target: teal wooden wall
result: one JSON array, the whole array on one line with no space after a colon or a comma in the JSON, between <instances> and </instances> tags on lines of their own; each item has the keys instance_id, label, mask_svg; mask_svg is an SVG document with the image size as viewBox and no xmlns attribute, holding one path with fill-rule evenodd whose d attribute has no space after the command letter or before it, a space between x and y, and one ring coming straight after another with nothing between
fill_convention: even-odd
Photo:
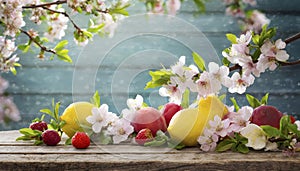
<instances>
[{"instance_id":1,"label":"teal wooden wall","mask_svg":"<svg viewBox=\"0 0 300 171\"><path fill-rule=\"evenodd\" d=\"M195 16L196 9L192 6L192 2L185 2L177 18L165 18L161 17L155 18L143 15L145 11L143 4L139 3L129 9L131 16L119 25L116 35L112 38L103 38L95 37L93 42L84 48L76 46L73 41L72 35L73 29L69 30L66 37L69 41L70 55L74 62L69 64L56 60L50 61L41 61L35 58L34 54L20 54L22 66L19 70L17 75L7 74L1 74L11 83L8 91L13 97L21 113L22 121L6 125L0 125L0 130L18 129L27 125L31 120L40 115L39 109L49 107L53 98L62 102L61 111L72 102L76 101L89 100L94 91L98 90L101 95L101 102L109 104L111 111L118 113L126 106L126 99L140 93L150 105L157 106L167 102L165 98L159 97L157 90L144 90L145 83L149 81L148 70L160 68L161 64L168 66L176 61L180 55L186 55L191 64L191 52L196 51L208 61L219 61L223 49L230 45L224 34L229 32L239 34L240 30L234 18L224 15L224 7L220 0L213 0L207 3L207 13ZM300 117L300 76L300 65L289 67L283 67L275 71L262 74L261 78L257 79L254 85L248 89L248 93L260 97L267 92L270 92L269 104L277 106L279 110ZM281 1L277 0L258 0L258 8L264 11L271 20L271 26L278 26L278 36L283 39L300 31L300 0ZM300 58L300 39L288 45L287 49L292 61ZM245 95L234 95L242 105L246 105ZM86 20L82 17L75 16L75 21L84 26ZM18 40L22 43L26 40Z\"/></svg>"}]
</instances>

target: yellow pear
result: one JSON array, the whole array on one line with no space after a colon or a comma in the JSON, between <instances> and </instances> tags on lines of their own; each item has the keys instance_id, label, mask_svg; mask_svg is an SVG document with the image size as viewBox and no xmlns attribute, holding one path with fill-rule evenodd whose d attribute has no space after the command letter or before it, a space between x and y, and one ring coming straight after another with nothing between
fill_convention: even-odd
<instances>
[{"instance_id":1,"label":"yellow pear","mask_svg":"<svg viewBox=\"0 0 300 171\"><path fill-rule=\"evenodd\" d=\"M198 108L192 108L184 109L176 113L172 118L168 127L168 131L172 139L179 143L181 143L187 146L196 146L198 137L201 135L206 127L209 120L213 120L216 115L222 117L229 112L228 111L224 104L215 96L208 96L208 97L200 99L199 103Z\"/></svg>"},{"instance_id":2,"label":"yellow pear","mask_svg":"<svg viewBox=\"0 0 300 171\"><path fill-rule=\"evenodd\" d=\"M67 123L62 127L63 132L67 134L69 136L67 137L71 137L78 131L84 131L81 125L91 126L91 124L86 121L86 117L90 115L92 115L92 108L96 106L88 102L77 102L70 104L64 111L61 117L59 117Z\"/></svg>"}]
</instances>

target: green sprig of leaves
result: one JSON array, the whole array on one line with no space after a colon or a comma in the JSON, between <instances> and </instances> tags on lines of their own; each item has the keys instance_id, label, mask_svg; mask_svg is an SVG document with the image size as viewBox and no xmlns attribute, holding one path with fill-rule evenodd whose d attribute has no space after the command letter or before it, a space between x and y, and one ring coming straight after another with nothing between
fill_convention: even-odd
<instances>
[{"instance_id":1,"label":"green sprig of leaves","mask_svg":"<svg viewBox=\"0 0 300 171\"><path fill-rule=\"evenodd\" d=\"M18 131L22 134L23 134L23 135L17 138L16 141L29 141L33 140L34 141L34 145L41 145L43 142L41 138L42 134L42 132L38 130L33 130L30 128L23 128Z\"/></svg>"},{"instance_id":2,"label":"green sprig of leaves","mask_svg":"<svg viewBox=\"0 0 300 171\"><path fill-rule=\"evenodd\" d=\"M296 128L298 128L297 125L292 123L289 115L284 115L280 120L280 126L278 130L277 128L267 125L260 126L268 137L269 141L274 142L276 142L280 150L281 149L285 150L288 149L294 149L293 145L292 144L293 139L299 139L300 137L300 131Z\"/></svg>"},{"instance_id":3,"label":"green sprig of leaves","mask_svg":"<svg viewBox=\"0 0 300 171\"><path fill-rule=\"evenodd\" d=\"M169 138L165 133L160 130L158 131L157 131L156 135L154 139L154 140L145 143L144 146L158 147L165 146L169 146L167 147L177 149L179 150L185 147L184 145L176 142Z\"/></svg>"},{"instance_id":4,"label":"green sprig of leaves","mask_svg":"<svg viewBox=\"0 0 300 171\"><path fill-rule=\"evenodd\" d=\"M249 148L245 145L248 143L248 139L244 137L238 133L235 133L233 138L229 136L219 142L216 148L216 151L219 152L224 152L230 150L235 152L239 152L245 154L249 152Z\"/></svg>"},{"instance_id":5,"label":"green sprig of leaves","mask_svg":"<svg viewBox=\"0 0 300 171\"><path fill-rule=\"evenodd\" d=\"M246 94L246 97L248 102L250 106L254 108L258 107L262 105L267 105L268 101L269 93L267 93L260 99L262 100L260 100L249 94Z\"/></svg>"},{"instance_id":6,"label":"green sprig of leaves","mask_svg":"<svg viewBox=\"0 0 300 171\"><path fill-rule=\"evenodd\" d=\"M166 84L170 81L170 77L174 74L170 71L165 69L160 69L162 70L154 71L149 71L149 74L152 78L152 80L147 83L145 88L144 89L154 88L159 87Z\"/></svg>"},{"instance_id":7,"label":"green sprig of leaves","mask_svg":"<svg viewBox=\"0 0 300 171\"><path fill-rule=\"evenodd\" d=\"M55 104L54 99L52 99L52 109L47 108L39 110L41 111L39 112L49 115L51 117L50 124L48 124L48 127L51 129L53 129L62 133L62 132L61 128L65 125L65 121L61 120L59 114L60 102L56 102Z\"/></svg>"}]
</instances>

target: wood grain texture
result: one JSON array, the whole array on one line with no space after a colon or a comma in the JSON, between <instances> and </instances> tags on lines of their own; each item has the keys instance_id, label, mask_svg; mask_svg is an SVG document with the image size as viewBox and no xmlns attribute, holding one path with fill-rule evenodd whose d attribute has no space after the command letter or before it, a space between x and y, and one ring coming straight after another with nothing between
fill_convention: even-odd
<instances>
[{"instance_id":1,"label":"wood grain texture","mask_svg":"<svg viewBox=\"0 0 300 171\"><path fill-rule=\"evenodd\" d=\"M191 53L193 49L187 46L185 42L181 42L174 38L183 37L189 39L191 45L198 45L200 54L209 60L216 60L222 58L221 54L222 50L230 45L224 34L229 33L240 34L240 29L235 19L224 14L224 6L221 0L214 0L207 3L207 13L195 15L196 9L191 1L186 1L176 18L186 24L179 24L165 30L158 30L160 22L148 27L143 24L137 23L119 25L115 36L119 37L121 41L115 41L113 45L107 42L113 42L113 38L94 38L94 48L89 49L76 46L72 38L73 30L71 24L64 38L69 41L68 47L74 63L70 64L55 59L51 61L47 59L43 61L36 58L36 54L30 53L24 54L20 53L20 61L23 66L18 69L18 75L6 74L0 74L11 83L7 92L12 96L20 111L22 119L20 122L7 125L0 125L0 130L10 130L28 126L33 118L40 116L39 110L46 107L50 107L53 98L62 102L62 110L72 102L88 100L94 91L98 90L101 94L101 101L108 104L112 112L120 113L121 109L126 107L126 99L134 97L138 94L142 94L148 104L156 107L166 102L166 98L159 97L157 89L144 90L144 86L151 77L147 74L150 69L161 68L161 64L168 66L176 61L182 55L187 56L187 63L192 63ZM299 117L300 85L299 66L281 68L274 72L266 72L249 88L247 93L260 97L267 92L270 92L269 104L276 106L283 112ZM271 26L277 27L278 34L277 38L286 38L300 30L300 0L292 0L285 2L278 0L259 0L257 8L265 12L271 20ZM201 50L207 42L203 41L198 42L191 38L199 36L198 32L193 29L188 29L187 24L202 32L216 52L216 56L211 59L205 48ZM287 49L292 61L300 58L300 40L287 45ZM129 11L132 17L145 14L145 7L141 2L136 5L130 7ZM86 17L81 17L74 15L74 21L84 28L87 24ZM226 93L228 98L233 96L238 99L240 105L248 105L244 96ZM16 40L25 44L27 38L21 35L21 39ZM151 31L152 35L141 34L141 30ZM127 39L121 39L128 35L134 35ZM28 24L24 29L32 27ZM110 49L109 53L103 49ZM148 18L144 15L145 22Z\"/></svg>"},{"instance_id":2,"label":"wood grain texture","mask_svg":"<svg viewBox=\"0 0 300 171\"><path fill-rule=\"evenodd\" d=\"M17 131L2 131L0 134L0 170L89 170L300 170L300 156L288 157L284 157L282 153L278 152L251 152L245 155L237 153L228 152L224 153L206 153L202 152L197 148L187 148L183 150L178 150L163 148L154 148L137 146L128 144L101 146L92 145L88 149L82 150L78 150L70 146L61 145L52 147L46 146L33 146L26 142L17 142L13 140L20 135Z\"/></svg>"}]
</instances>

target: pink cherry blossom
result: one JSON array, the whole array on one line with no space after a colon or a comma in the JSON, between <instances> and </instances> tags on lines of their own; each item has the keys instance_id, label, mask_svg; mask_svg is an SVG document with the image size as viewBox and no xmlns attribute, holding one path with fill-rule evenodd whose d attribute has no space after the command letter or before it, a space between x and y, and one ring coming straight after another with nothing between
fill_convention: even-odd
<instances>
[{"instance_id":1,"label":"pink cherry blossom","mask_svg":"<svg viewBox=\"0 0 300 171\"><path fill-rule=\"evenodd\" d=\"M197 142L201 145L200 149L207 152L208 151L214 151L217 145L217 143L219 139L218 135L215 134L214 131L213 131L209 129L205 128L204 131L203 135L199 136Z\"/></svg>"},{"instance_id":2,"label":"pink cherry blossom","mask_svg":"<svg viewBox=\"0 0 300 171\"><path fill-rule=\"evenodd\" d=\"M255 32L255 33L259 33L264 25L268 25L270 22L270 20L265 16L266 15L262 13L257 10L253 10L250 17L248 22L246 23L244 24L246 24L244 30L251 30Z\"/></svg>"},{"instance_id":3,"label":"pink cherry blossom","mask_svg":"<svg viewBox=\"0 0 300 171\"><path fill-rule=\"evenodd\" d=\"M228 116L228 118L231 122L230 129L234 132L240 132L240 130L246 126L251 122L249 121L252 115L253 109L252 107L248 106L244 106L237 112L230 112Z\"/></svg>"},{"instance_id":4,"label":"pink cherry blossom","mask_svg":"<svg viewBox=\"0 0 300 171\"><path fill-rule=\"evenodd\" d=\"M242 74L242 75L237 72L236 72L232 75L231 79L232 83L233 83L231 87L228 88L230 89L228 89L230 93L236 93L243 94L246 90L246 88L254 83L254 79L255 79L253 75L251 75L251 74L247 76L248 75Z\"/></svg>"},{"instance_id":5,"label":"pink cherry blossom","mask_svg":"<svg viewBox=\"0 0 300 171\"><path fill-rule=\"evenodd\" d=\"M280 39L278 39L274 44L269 40L268 40L262 45L261 49L260 49L262 53L259 58L258 61L257 66L260 71L264 71L267 69L271 70L272 71L276 69L277 67L276 61L285 61L289 59L289 56L285 50L281 50L285 48L286 44Z\"/></svg>"},{"instance_id":6,"label":"pink cherry blossom","mask_svg":"<svg viewBox=\"0 0 300 171\"><path fill-rule=\"evenodd\" d=\"M121 118L112 123L107 129L107 135L111 135L113 139L113 143L116 144L118 144L123 141L127 140L129 135L131 135L134 131L133 125L132 127L130 123L130 122L124 118Z\"/></svg>"},{"instance_id":7,"label":"pink cherry blossom","mask_svg":"<svg viewBox=\"0 0 300 171\"><path fill-rule=\"evenodd\" d=\"M230 126L230 120L228 119L222 120L217 114L214 118L214 120L210 120L209 122L210 128L210 130L214 130L215 134L220 135L218 136L225 137L229 132L230 134L231 130L229 126Z\"/></svg>"},{"instance_id":8,"label":"pink cherry blossom","mask_svg":"<svg viewBox=\"0 0 300 171\"><path fill-rule=\"evenodd\" d=\"M181 5L181 1L179 0L167 0L166 5L168 13L168 14L172 15L176 15L176 12L180 9Z\"/></svg>"},{"instance_id":9,"label":"pink cherry blossom","mask_svg":"<svg viewBox=\"0 0 300 171\"><path fill-rule=\"evenodd\" d=\"M123 109L121 113L123 117L124 118L128 120L128 121L132 121L132 120L134 116L135 112L141 109L143 105L143 97L140 95L136 95L136 98L135 99L131 99L131 98L127 100L127 103L128 109Z\"/></svg>"},{"instance_id":10,"label":"pink cherry blossom","mask_svg":"<svg viewBox=\"0 0 300 171\"><path fill-rule=\"evenodd\" d=\"M209 73L216 79L221 82L224 86L229 87L231 86L231 81L229 77L228 78L229 72L229 68L225 66L221 66L221 67L217 64L213 62L210 62L208 65Z\"/></svg>"},{"instance_id":11,"label":"pink cherry blossom","mask_svg":"<svg viewBox=\"0 0 300 171\"><path fill-rule=\"evenodd\" d=\"M65 36L65 30L66 30L68 26L67 24L69 20L67 17L62 14L57 15L55 14L48 16L48 23L49 27L47 32L45 32L44 36L49 39L49 41L53 42L56 39L60 40L61 38Z\"/></svg>"},{"instance_id":12,"label":"pink cherry blossom","mask_svg":"<svg viewBox=\"0 0 300 171\"><path fill-rule=\"evenodd\" d=\"M214 77L214 76L209 73L210 72L204 71L205 72L201 73L200 77L196 82L197 85L195 89L192 89L192 91L197 92L199 95L200 96L204 97L211 94L216 94L221 90L222 86L220 81L215 78Z\"/></svg>"}]
</instances>

